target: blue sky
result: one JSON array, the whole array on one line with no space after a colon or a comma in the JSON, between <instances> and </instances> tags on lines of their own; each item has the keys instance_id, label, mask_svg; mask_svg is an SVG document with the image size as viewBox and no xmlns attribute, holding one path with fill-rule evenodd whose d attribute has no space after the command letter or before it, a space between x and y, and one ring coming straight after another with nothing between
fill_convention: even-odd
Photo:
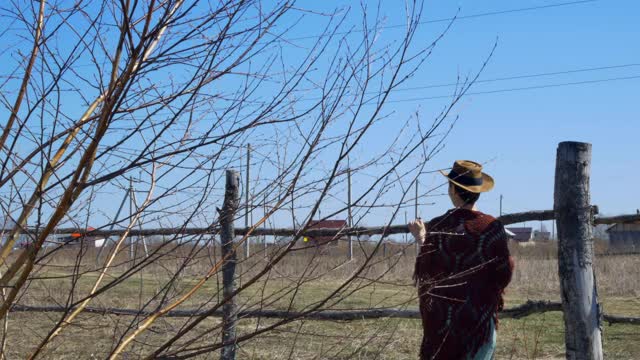
<instances>
[{"instance_id":1,"label":"blue sky","mask_svg":"<svg viewBox=\"0 0 640 360\"><path fill-rule=\"evenodd\" d=\"M605 214L631 213L640 207L640 194L633 188L640 173L638 136L640 128L640 97L637 90L640 83L640 3L629 0L572 0L474 1L426 0L421 26L414 42L415 47L428 45L444 30L450 17L459 16L427 61L412 78L391 95L384 112L390 117L372 129L364 144L353 154L352 165L372 158L407 119L419 112L421 121L427 126L447 102L454 88L428 86L455 83L458 76L471 75L478 71L497 41L497 48L480 78L454 110L459 119L441 153L426 165L425 171L449 167L455 159L469 159L484 163L486 169L496 180L496 189L480 198L479 208L489 213L498 214L500 194L504 195L504 212L513 212L552 208L556 144L562 141L585 141L593 144L592 182L592 202ZM327 17L320 15L338 9L340 14L346 13L344 28L360 26L363 19L359 1L321 1L301 0L296 6L309 12L294 11L283 18L282 27L293 26L284 38L292 39L289 48L284 45L288 63L295 63L314 40L296 38L318 35L326 25ZM392 26L404 23L404 2L396 0L381 0L378 16L386 27L379 35L381 43L398 41L403 29ZM429 218L440 214L450 206L448 199L443 196L427 199L435 204L420 207L420 216ZM371 211L361 224L373 225L388 221L390 209ZM431 189L445 182L440 175L425 174L420 177L421 189ZM322 204L323 216L340 205L346 191L339 192ZM110 219L118 206L121 190L107 189L119 199L104 207L105 218ZM354 174L354 194L358 193L371 178L364 174ZM378 2L366 1L370 24L376 14ZM320 172L334 160L330 156L315 163ZM269 149L257 149L254 156L269 157ZM267 84L260 96L268 100L270 89ZM279 226L289 226L288 215L274 219L285 219ZM253 169L252 177L260 177L260 169ZM293 143L286 146L292 151L301 144ZM258 135L269 136L269 130L259 130ZM546 76L523 76L549 73L564 73ZM16 44L1 56L9 57ZM311 76L320 76L322 64ZM75 109L72 101L66 100L67 108ZM404 221L403 211L394 223ZM100 224L102 219L91 219L89 223ZM303 14L304 20L294 23ZM85 108L77 106L78 113ZM518 77L510 80L495 79Z\"/></svg>"},{"instance_id":2,"label":"blue sky","mask_svg":"<svg viewBox=\"0 0 640 360\"><path fill-rule=\"evenodd\" d=\"M615 78L640 76L640 66L634 65L611 69L475 84L470 93L549 85L550 88L468 95L456 110L460 118L451 135L443 152L429 165L427 170L447 167L455 159L472 159L486 164L486 171L496 178L496 189L481 198L480 208L490 213L498 213L500 193L504 196L504 212L552 208L556 144L562 141L582 141L593 143L592 183L592 202L599 205L602 213L610 214L635 212L640 206L640 193L633 188L640 173L639 146L640 116L638 89L640 78L567 86L555 86L564 83L597 81ZM427 63L404 88L455 82L456 75L471 73L479 68L497 38L498 48L479 80L624 65L640 64L640 3L629 1L589 1L548 8L458 20ZM490 12L567 3L563 1L426 1L423 20L448 18L457 14L465 16ZM402 119L418 109L426 118L440 109L441 100L415 100L388 104L386 108ZM401 100L450 94L451 87L398 92L391 100ZM396 7L399 1L382 1L382 11L390 25L402 24L402 9ZM430 42L446 23L427 23L420 29L418 41ZM438 198L435 205L419 210L428 219L449 207L447 198ZM433 186L443 181L438 176L424 175L420 181ZM346 2L323 2L323 8L346 6ZM351 16L359 16L358 3L354 1ZM317 2L303 2L315 9Z\"/></svg>"}]
</instances>

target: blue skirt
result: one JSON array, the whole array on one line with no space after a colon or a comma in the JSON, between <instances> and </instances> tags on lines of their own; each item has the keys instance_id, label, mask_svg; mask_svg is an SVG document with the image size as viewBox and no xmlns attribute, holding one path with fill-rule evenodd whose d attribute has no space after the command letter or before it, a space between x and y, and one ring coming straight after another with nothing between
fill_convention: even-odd
<instances>
[{"instance_id":1,"label":"blue skirt","mask_svg":"<svg viewBox=\"0 0 640 360\"><path fill-rule=\"evenodd\" d=\"M491 360L494 354L496 346L496 335L495 324L493 320L491 320L491 330L490 328L491 333L489 341L482 346L475 355L475 357L467 356L466 360Z\"/></svg>"}]
</instances>

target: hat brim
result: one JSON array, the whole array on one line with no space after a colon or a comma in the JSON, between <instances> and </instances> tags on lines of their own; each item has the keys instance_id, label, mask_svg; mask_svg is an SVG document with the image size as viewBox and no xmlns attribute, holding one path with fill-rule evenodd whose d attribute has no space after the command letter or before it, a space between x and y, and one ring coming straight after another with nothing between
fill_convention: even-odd
<instances>
[{"instance_id":1,"label":"hat brim","mask_svg":"<svg viewBox=\"0 0 640 360\"><path fill-rule=\"evenodd\" d=\"M447 173L442 170L438 171L450 182L466 190L474 193L478 193L487 192L493 189L495 183L493 178L489 175L483 172L482 175L483 178L482 185L474 186L469 186L463 185L449 178Z\"/></svg>"}]
</instances>

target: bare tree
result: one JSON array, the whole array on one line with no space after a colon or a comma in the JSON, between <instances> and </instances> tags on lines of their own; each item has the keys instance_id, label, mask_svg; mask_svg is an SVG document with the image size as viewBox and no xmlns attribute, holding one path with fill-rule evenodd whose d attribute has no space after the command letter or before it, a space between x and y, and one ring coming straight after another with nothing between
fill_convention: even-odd
<instances>
[{"instance_id":1,"label":"bare tree","mask_svg":"<svg viewBox=\"0 0 640 360\"><path fill-rule=\"evenodd\" d=\"M345 188L348 166L359 181L351 205L356 226L374 211L384 211L391 225L402 208L413 205L412 186L441 147L456 119L449 114L485 65L473 75L460 78L449 102L434 119L424 120L419 115L399 120L386 106L393 91L407 81L428 58L453 22L427 44L415 40L423 9L421 1L406 2L406 22L401 35L382 42L383 20L379 9L362 6L359 26L347 25L348 12L316 13L298 7L295 2L146 0L58 1L15 2L0 11L4 20L13 24L0 34L12 56L0 74L2 115L7 118L1 137L0 203L5 217L16 225L6 230L1 250L3 298L0 313L5 322L14 303L59 303L68 310L48 319L28 348L31 358L46 357L63 350L73 325L84 326L83 310L90 304L124 303L138 313L125 319L110 318L105 356L113 358L126 353L149 358L163 356L187 358L216 351L223 346L221 323L209 320L231 297L237 300L238 310L281 307L297 315L277 320L258 319L254 325L242 328L234 342L238 347L297 323L296 338L303 335L304 315L339 307L348 297L381 282L406 262L394 252L380 256L385 233L369 244L360 243L356 263L330 255L331 247L310 248L300 244L301 235L322 208L322 219L346 215ZM237 290L224 297L219 279L223 262L216 237L219 225L215 208L223 203L224 169L242 168L242 157L247 143L252 147L251 167L250 201L240 205L238 215L260 214L235 246L251 241L251 230L286 223L297 230L290 238L239 262ZM101 257L90 238L66 239L57 228L122 228L119 237L106 239ZM126 248L132 228L176 228L175 233L150 244L148 254L138 250L140 243L132 243L133 257ZM294 38L291 28L309 16L321 17L325 26L311 38ZM140 202L114 218L119 202L132 180ZM321 279L330 279L327 290L300 305L301 290ZM164 320L165 314L188 305L202 311L191 318ZM319 351L330 354L363 349L368 340L354 350L329 346ZM375 132L390 125L397 130L380 141ZM198 226L209 230L195 235L180 230ZM30 238L25 249L16 249L21 235ZM166 327L169 336L156 337L156 326ZM420 202L437 189L424 189ZM404 306L413 299L403 297L395 305ZM290 342L290 357L298 342Z\"/></svg>"}]
</instances>

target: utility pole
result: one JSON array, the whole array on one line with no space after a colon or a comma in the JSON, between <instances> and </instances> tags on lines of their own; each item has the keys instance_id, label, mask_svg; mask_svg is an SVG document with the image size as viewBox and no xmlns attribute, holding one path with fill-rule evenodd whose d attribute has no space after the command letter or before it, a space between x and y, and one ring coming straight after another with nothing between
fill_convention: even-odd
<instances>
[{"instance_id":1,"label":"utility pole","mask_svg":"<svg viewBox=\"0 0 640 360\"><path fill-rule=\"evenodd\" d=\"M499 210L500 208L499 213L501 217L503 213L502 206L503 200L503 196L504 195L500 194L500 203Z\"/></svg>"},{"instance_id":2,"label":"utility pole","mask_svg":"<svg viewBox=\"0 0 640 360\"><path fill-rule=\"evenodd\" d=\"M267 234L263 235L263 240L264 254L265 258L268 256L267 251L268 250L267 243ZM263 216L266 217L267 215L268 210L267 209L267 199L266 190L265 192L263 206ZM265 220L265 228L266 226L266 218Z\"/></svg>"},{"instance_id":3,"label":"utility pole","mask_svg":"<svg viewBox=\"0 0 640 360\"><path fill-rule=\"evenodd\" d=\"M417 219L418 217L418 192L419 182L416 178L415 186L415 190L414 209L414 218Z\"/></svg>"},{"instance_id":4,"label":"utility pole","mask_svg":"<svg viewBox=\"0 0 640 360\"><path fill-rule=\"evenodd\" d=\"M149 255L148 249L145 238L144 236L141 236L137 238L138 242L141 240L145 254L145 257L148 257ZM130 195L131 198L136 209L138 208L137 203L136 195L134 190L132 188ZM139 218L137 222L138 224L139 229L142 230L141 219Z\"/></svg>"},{"instance_id":5,"label":"utility pole","mask_svg":"<svg viewBox=\"0 0 640 360\"><path fill-rule=\"evenodd\" d=\"M294 191L292 188L291 197L291 211L292 221L292 225L294 232L296 229L296 221L295 217L294 200Z\"/></svg>"},{"instance_id":6,"label":"utility pole","mask_svg":"<svg viewBox=\"0 0 640 360\"><path fill-rule=\"evenodd\" d=\"M408 225L408 219L407 212L405 209L404 214L404 223ZM404 239L405 245L408 241L408 234L406 233L404 233Z\"/></svg>"},{"instance_id":7,"label":"utility pole","mask_svg":"<svg viewBox=\"0 0 640 360\"><path fill-rule=\"evenodd\" d=\"M414 211L415 219L418 219L418 198L419 188L418 190L419 185L419 181L420 180L416 179L415 186L415 192ZM421 245L417 239L415 241L416 252L416 256L419 254L420 246Z\"/></svg>"},{"instance_id":8,"label":"utility pole","mask_svg":"<svg viewBox=\"0 0 640 360\"><path fill-rule=\"evenodd\" d=\"M129 221L133 221L133 210L134 206L133 195L133 181L131 177L129 179L129 198L130 212ZM133 237L129 235L130 249L130 260L134 259L134 246ZM133 265L133 261L132 262L131 264Z\"/></svg>"},{"instance_id":9,"label":"utility pole","mask_svg":"<svg viewBox=\"0 0 640 360\"><path fill-rule=\"evenodd\" d=\"M250 157L251 149L250 144L247 144L246 170L245 189L245 207L246 205L245 214L245 229L249 229L249 217L250 207L249 198L250 188L249 184L250 178ZM250 254L250 239L248 236L244 245L245 258L249 258Z\"/></svg>"},{"instance_id":10,"label":"utility pole","mask_svg":"<svg viewBox=\"0 0 640 360\"><path fill-rule=\"evenodd\" d=\"M110 226L109 231L113 230L120 215L125 205L127 199L130 195L130 191L128 190L127 190L124 195L122 201ZM108 244L110 236L106 236L104 240L103 244L98 251L96 257L96 264L98 264L103 250L105 248L109 245Z\"/></svg>"},{"instance_id":11,"label":"utility pole","mask_svg":"<svg viewBox=\"0 0 640 360\"><path fill-rule=\"evenodd\" d=\"M351 173L351 169L349 168L347 169L348 185L348 198L347 202L348 218L348 224L349 228L353 227L351 203L352 203L352 190ZM353 248L352 235L348 235L348 259L351 260L353 259Z\"/></svg>"}]
</instances>

